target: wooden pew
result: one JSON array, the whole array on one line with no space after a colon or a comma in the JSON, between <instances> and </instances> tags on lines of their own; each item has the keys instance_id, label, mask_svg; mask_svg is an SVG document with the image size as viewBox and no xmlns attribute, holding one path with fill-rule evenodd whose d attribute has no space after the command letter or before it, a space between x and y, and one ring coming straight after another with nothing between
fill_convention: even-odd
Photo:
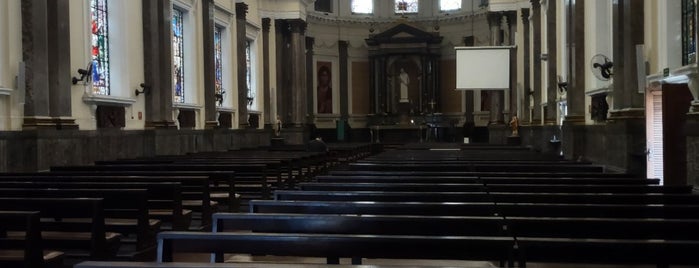
<instances>
[{"instance_id":1,"label":"wooden pew","mask_svg":"<svg viewBox=\"0 0 699 268\"><path fill-rule=\"evenodd\" d=\"M119 233L123 236L121 249L125 249L123 245L127 241L126 237L132 237L131 240L135 239L135 248L120 250L118 256L127 258L133 260L138 259L143 260L147 260L149 256L154 256L155 244L155 234L160 231L160 221L149 219L147 204L147 193L145 189L42 189L20 188L0 188L0 197L25 198L102 198L105 218L105 231ZM63 222L70 222L70 220L63 220Z\"/></svg>"},{"instance_id":2,"label":"wooden pew","mask_svg":"<svg viewBox=\"0 0 699 268\"><path fill-rule=\"evenodd\" d=\"M574 184L570 185L564 184L491 184L487 185L476 183L448 183L444 184L434 183L303 183L298 186L303 190L338 191L422 191L435 192L439 191L448 192L477 192L481 191L496 192L561 193L683 193L687 194L692 192L692 186L626 185L622 185L594 184L590 185Z\"/></svg>"},{"instance_id":3,"label":"wooden pew","mask_svg":"<svg viewBox=\"0 0 699 268\"><path fill-rule=\"evenodd\" d=\"M686 204L699 205L699 195L693 194L635 193L549 193L489 192L481 191L459 192L455 190L448 192L419 192L397 191L393 192L381 191L347 191L289 190L279 190L275 192L275 200L318 201L370 201L393 202L486 202L509 203L550 203L573 204L671 204L679 205Z\"/></svg>"},{"instance_id":4,"label":"wooden pew","mask_svg":"<svg viewBox=\"0 0 699 268\"><path fill-rule=\"evenodd\" d=\"M171 262L175 253L209 253L213 254L232 253L263 255L339 258L363 257L368 258L426 259L481 260L502 260L511 257L514 240L510 237L454 236L375 235L325 234L303 234L259 233L210 233L188 232L160 232L158 236L158 262Z\"/></svg>"},{"instance_id":5,"label":"wooden pew","mask_svg":"<svg viewBox=\"0 0 699 268\"><path fill-rule=\"evenodd\" d=\"M210 215L216 211L215 202L211 202L210 197L211 194L210 189L209 178L205 176L171 176L143 175L138 172L137 173L141 175L129 175L131 172L123 172L127 175L118 175L122 172L97 172L93 173L89 172L64 172L59 173L30 173L0 174L1 179L9 180L42 183L130 183L150 188L152 183L154 187L159 187L155 184L170 183L175 183L180 185L180 190L174 193L172 206L165 205L171 198L159 195L158 198L162 197L164 201L158 201L159 205L150 210L150 214L159 219L172 219L174 230L185 230L189 228L192 221L192 210L201 214L202 226L192 226L192 228L206 229L210 228ZM174 199L183 200L180 202Z\"/></svg>"},{"instance_id":6,"label":"wooden pew","mask_svg":"<svg viewBox=\"0 0 699 268\"><path fill-rule=\"evenodd\" d=\"M348 165L350 170L361 171L434 171L479 172L565 172L572 173L577 172L596 173L600 173L604 172L604 167L595 165L563 164L549 165L551 164L436 164L409 163L407 164L391 164L391 165L367 163L351 163Z\"/></svg>"},{"instance_id":7,"label":"wooden pew","mask_svg":"<svg viewBox=\"0 0 699 268\"><path fill-rule=\"evenodd\" d=\"M316 264L306 263L302 264L286 263L237 262L233 263L229 262L225 263L203 263L181 262L164 263L152 262L123 262L91 261L87 261L75 265L74 268L327 268L328 264ZM402 267L404 266L390 265L366 265L334 264L330 267L337 268L393 268ZM410 266L414 268L435 268L435 266Z\"/></svg>"},{"instance_id":8,"label":"wooden pew","mask_svg":"<svg viewBox=\"0 0 699 268\"><path fill-rule=\"evenodd\" d=\"M612 184L627 185L631 184L642 185L658 185L660 180L652 178L647 179L643 178L612 178L590 177L514 177L510 178L506 177L484 177L470 176L466 177L456 176L355 176L333 175L322 175L315 177L316 182L327 183L474 183L497 184Z\"/></svg>"},{"instance_id":9,"label":"wooden pew","mask_svg":"<svg viewBox=\"0 0 699 268\"><path fill-rule=\"evenodd\" d=\"M62 267L64 253L59 251L44 250L45 246L41 234L40 212L34 211L0 211L0 266L5 267L23 267L27 268L42 267ZM8 233L18 233L13 235L8 235Z\"/></svg>"},{"instance_id":10,"label":"wooden pew","mask_svg":"<svg viewBox=\"0 0 699 268\"><path fill-rule=\"evenodd\" d=\"M566 177L570 178L583 177L610 178L631 178L636 176L632 174L620 173L579 172L554 171L526 172L504 172L500 171L484 172L458 171L375 171L353 170L334 170L329 171L329 175L353 176L426 176L473 177L555 177Z\"/></svg>"},{"instance_id":11,"label":"wooden pew","mask_svg":"<svg viewBox=\"0 0 699 268\"><path fill-rule=\"evenodd\" d=\"M381 215L424 215L447 216L493 216L498 215L508 217L515 216L538 217L605 217L628 218L671 218L678 219L699 217L699 205L615 204L568 204L546 203L506 203L468 202L385 202L373 201L369 202L357 201L284 201L254 200L250 202L251 212L256 213L292 213L325 214Z\"/></svg>"},{"instance_id":12,"label":"wooden pew","mask_svg":"<svg viewBox=\"0 0 699 268\"><path fill-rule=\"evenodd\" d=\"M42 219L42 237L46 248L65 251L67 256L78 258L88 258L96 260L106 260L114 257L119 249L122 236L117 233L106 232L104 212L102 199L94 198L12 198L0 197L0 210L12 210L39 211ZM62 219L89 219L88 221L80 222L62 221Z\"/></svg>"}]
</instances>

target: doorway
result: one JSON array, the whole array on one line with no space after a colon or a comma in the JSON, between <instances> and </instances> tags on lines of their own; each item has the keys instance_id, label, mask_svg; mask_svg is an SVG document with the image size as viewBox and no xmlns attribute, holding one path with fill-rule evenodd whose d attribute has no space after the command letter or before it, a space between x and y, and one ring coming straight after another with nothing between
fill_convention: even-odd
<instances>
[{"instance_id":1,"label":"doorway","mask_svg":"<svg viewBox=\"0 0 699 268\"><path fill-rule=\"evenodd\" d=\"M687 84L663 84L649 87L646 97L646 135L648 155L647 160L647 178L659 178L664 185L686 185L686 136L684 132L684 128L686 121L686 115L689 109L692 97Z\"/></svg>"}]
</instances>

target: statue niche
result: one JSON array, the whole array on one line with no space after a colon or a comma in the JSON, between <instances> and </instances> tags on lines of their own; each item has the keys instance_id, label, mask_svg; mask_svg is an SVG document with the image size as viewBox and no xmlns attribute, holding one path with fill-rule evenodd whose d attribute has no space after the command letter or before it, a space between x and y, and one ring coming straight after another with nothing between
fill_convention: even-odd
<instances>
[{"instance_id":1,"label":"statue niche","mask_svg":"<svg viewBox=\"0 0 699 268\"><path fill-rule=\"evenodd\" d=\"M437 113L441 111L439 94L440 90L439 68L442 38L438 33L428 32L402 22L376 35L371 35L365 40L369 47L369 67L371 112L376 117L382 117L378 120L371 120L373 125L404 123L409 116L420 116L430 113Z\"/></svg>"}]
</instances>

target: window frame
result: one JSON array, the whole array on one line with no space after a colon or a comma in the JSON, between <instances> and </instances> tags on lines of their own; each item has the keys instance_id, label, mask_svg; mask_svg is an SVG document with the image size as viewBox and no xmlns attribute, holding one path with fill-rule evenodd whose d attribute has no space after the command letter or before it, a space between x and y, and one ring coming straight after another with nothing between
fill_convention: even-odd
<instances>
[{"instance_id":1,"label":"window frame","mask_svg":"<svg viewBox=\"0 0 699 268\"><path fill-rule=\"evenodd\" d=\"M109 13L109 0L91 0L88 2L89 8L89 20L90 32L89 36L90 42L90 67L90 85L92 89L92 94L108 96L111 96L111 83L110 48L109 30L110 26ZM101 31L95 32L100 15L93 16L97 13L103 13L103 21L104 29ZM102 40L103 49L97 49L97 56L95 54L96 42L98 43L101 36ZM103 72L100 72L99 66L107 66L102 68ZM102 2L102 10L99 9L100 2ZM100 79L95 79L95 77L99 77ZM98 80L102 83L97 83ZM103 53L105 55L99 55Z\"/></svg>"},{"instance_id":2,"label":"window frame","mask_svg":"<svg viewBox=\"0 0 699 268\"><path fill-rule=\"evenodd\" d=\"M375 6L375 1L371 0L351 0L350 3L350 10L351 14L356 15L372 15L374 14ZM355 8L354 2L356 1L369 1L371 4L371 10L368 12L359 12L355 11L354 6Z\"/></svg>"}]
</instances>

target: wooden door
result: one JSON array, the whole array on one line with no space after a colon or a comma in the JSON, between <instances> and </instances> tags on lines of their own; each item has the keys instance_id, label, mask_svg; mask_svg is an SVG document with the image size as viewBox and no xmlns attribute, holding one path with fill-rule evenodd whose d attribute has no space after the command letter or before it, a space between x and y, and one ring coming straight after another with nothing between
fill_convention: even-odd
<instances>
[{"instance_id":1,"label":"wooden door","mask_svg":"<svg viewBox=\"0 0 699 268\"><path fill-rule=\"evenodd\" d=\"M686 120L692 97L687 84L663 84L662 91L663 155L664 185L687 185L686 171L687 169L686 160L686 135L684 131Z\"/></svg>"}]
</instances>

